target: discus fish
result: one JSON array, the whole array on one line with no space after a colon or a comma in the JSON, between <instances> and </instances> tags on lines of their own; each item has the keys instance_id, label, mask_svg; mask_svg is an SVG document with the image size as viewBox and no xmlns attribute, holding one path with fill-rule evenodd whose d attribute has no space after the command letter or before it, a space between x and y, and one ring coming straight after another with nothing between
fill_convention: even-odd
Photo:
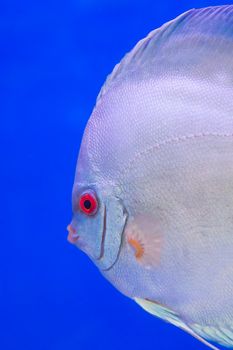
<instances>
[{"instance_id":1,"label":"discus fish","mask_svg":"<svg viewBox=\"0 0 233 350\"><path fill-rule=\"evenodd\" d=\"M210 341L233 348L233 5L190 10L160 28L153 31L133 48L114 69L99 93L96 104L85 130L79 154L72 196L73 218L68 228L69 232L68 240L85 252L114 286L150 313L181 328L211 347L217 349Z\"/></svg>"}]
</instances>

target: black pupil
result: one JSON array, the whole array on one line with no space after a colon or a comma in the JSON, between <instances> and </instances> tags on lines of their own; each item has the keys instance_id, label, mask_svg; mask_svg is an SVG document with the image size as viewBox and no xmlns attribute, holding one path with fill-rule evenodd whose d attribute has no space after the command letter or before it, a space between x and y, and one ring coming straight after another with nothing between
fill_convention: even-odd
<instances>
[{"instance_id":1,"label":"black pupil","mask_svg":"<svg viewBox=\"0 0 233 350\"><path fill-rule=\"evenodd\" d=\"M84 205L85 209L90 210L91 206L91 201L86 199L84 202Z\"/></svg>"}]
</instances>

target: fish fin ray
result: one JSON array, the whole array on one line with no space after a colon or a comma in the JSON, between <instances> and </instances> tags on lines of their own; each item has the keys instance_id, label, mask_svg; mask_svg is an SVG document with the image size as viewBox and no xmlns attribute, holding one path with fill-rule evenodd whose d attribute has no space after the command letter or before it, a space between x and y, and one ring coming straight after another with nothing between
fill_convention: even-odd
<instances>
[{"instance_id":1,"label":"fish fin ray","mask_svg":"<svg viewBox=\"0 0 233 350\"><path fill-rule=\"evenodd\" d=\"M197 334L202 337L210 341L217 342L221 345L225 346L226 347L232 347L233 345L233 330L231 330L228 326L228 328L217 326L213 327L209 326L203 326L196 324L190 324L190 328Z\"/></svg>"},{"instance_id":2,"label":"fish fin ray","mask_svg":"<svg viewBox=\"0 0 233 350\"><path fill-rule=\"evenodd\" d=\"M146 269L150 269L158 265L159 266L162 247L162 237L161 228L159 225L158 221L154 219L149 216L142 215L138 215L137 217L127 223L125 231L125 235L127 244L127 248L134 251L134 256L139 264L143 265Z\"/></svg>"},{"instance_id":3,"label":"fish fin ray","mask_svg":"<svg viewBox=\"0 0 233 350\"><path fill-rule=\"evenodd\" d=\"M179 316L173 311L166 307L155 302L144 299L138 298L134 298L135 302L141 306L144 310L153 315L167 322L172 324L185 331L210 348L214 350L219 350L218 348L204 339L202 335L198 334L195 330L181 320ZM207 339L210 340L212 339Z\"/></svg>"}]
</instances>

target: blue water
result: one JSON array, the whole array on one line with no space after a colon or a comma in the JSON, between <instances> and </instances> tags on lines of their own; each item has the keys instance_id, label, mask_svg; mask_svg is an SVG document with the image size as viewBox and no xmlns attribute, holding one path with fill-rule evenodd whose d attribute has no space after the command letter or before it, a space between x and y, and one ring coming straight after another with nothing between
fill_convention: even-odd
<instances>
[{"instance_id":1,"label":"blue water","mask_svg":"<svg viewBox=\"0 0 233 350\"><path fill-rule=\"evenodd\" d=\"M106 281L85 255L66 242L66 227L71 217L71 191L77 155L83 131L94 104L98 92L106 76L120 59L134 44L151 30L190 8L220 4L220 1L182 1L116 0L18 1L5 0L0 2L0 99L1 207L0 322L0 350L69 350L178 349L207 349L204 345L181 331L147 314L131 301L123 296Z\"/></svg>"}]
</instances>

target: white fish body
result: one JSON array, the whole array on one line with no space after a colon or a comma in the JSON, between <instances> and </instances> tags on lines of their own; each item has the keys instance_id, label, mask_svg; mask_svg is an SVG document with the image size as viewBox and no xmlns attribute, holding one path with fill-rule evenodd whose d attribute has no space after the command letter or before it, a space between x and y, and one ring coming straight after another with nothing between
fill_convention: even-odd
<instances>
[{"instance_id":1,"label":"white fish body","mask_svg":"<svg viewBox=\"0 0 233 350\"><path fill-rule=\"evenodd\" d=\"M121 292L134 299L148 311L176 325L198 337L202 337L228 347L233 347L233 5L190 11L152 32L144 39L117 65L100 92L96 106L86 128L80 152L73 192L74 214L72 225L79 238L75 243L87 253L102 272ZM82 193L89 190L94 191L98 200L98 212L87 218L77 204Z\"/></svg>"}]
</instances>

